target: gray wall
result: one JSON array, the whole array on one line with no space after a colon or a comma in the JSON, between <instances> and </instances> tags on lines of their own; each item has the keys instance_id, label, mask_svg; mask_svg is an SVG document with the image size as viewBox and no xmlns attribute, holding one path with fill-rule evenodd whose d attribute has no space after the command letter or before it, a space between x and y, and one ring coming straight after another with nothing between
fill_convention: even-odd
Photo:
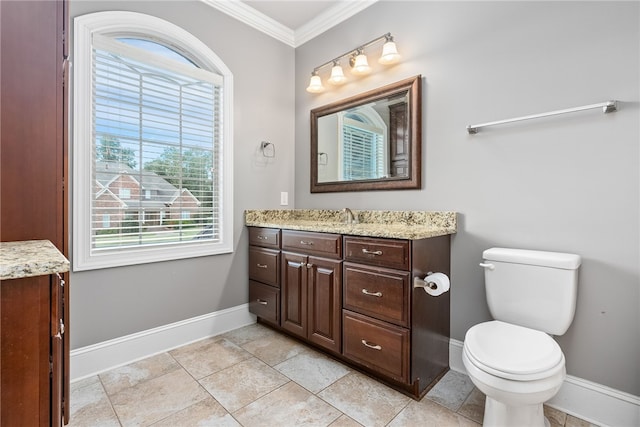
<instances>
[{"instance_id":1,"label":"gray wall","mask_svg":"<svg viewBox=\"0 0 640 427\"><path fill-rule=\"evenodd\" d=\"M296 49L295 195L297 208L325 208L447 210L459 211L459 231L452 240L452 337L462 341L467 328L490 318L485 300L482 269L477 266L484 248L502 246L577 253L583 256L576 316L570 330L558 340L566 356L569 374L640 396L639 191L639 77L640 3L634 2L385 2L380 2ZM417 74L424 75L423 156L423 189L414 191L309 194L309 109ZM377 65L374 74L317 96L304 92L312 68L383 33L392 31L403 59L402 63L383 71L371 54L369 63ZM467 125L606 101L611 98L622 101L618 112L607 115L592 111L489 128L474 136L466 134Z\"/></svg>"},{"instance_id":2,"label":"gray wall","mask_svg":"<svg viewBox=\"0 0 640 427\"><path fill-rule=\"evenodd\" d=\"M231 70L234 76L234 254L75 273L71 274L71 345L73 349L204 314L247 303L248 297L247 280L247 239L243 218L244 209L279 208L280 191L288 191L293 201L294 85L294 49L221 13L199 1L125 1L73 1L69 2L71 19L78 15L105 10L129 10L156 16L181 26L207 44ZM276 157L267 161L257 152L261 140L271 141L276 147Z\"/></svg>"}]
</instances>

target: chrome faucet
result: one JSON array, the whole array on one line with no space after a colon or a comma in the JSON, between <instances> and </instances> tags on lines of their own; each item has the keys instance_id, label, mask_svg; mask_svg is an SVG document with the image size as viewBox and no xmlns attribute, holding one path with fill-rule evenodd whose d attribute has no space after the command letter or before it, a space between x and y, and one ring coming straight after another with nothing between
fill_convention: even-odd
<instances>
[{"instance_id":1,"label":"chrome faucet","mask_svg":"<svg viewBox=\"0 0 640 427\"><path fill-rule=\"evenodd\" d=\"M345 215L345 223L350 224L357 224L359 223L358 218L351 210L350 208L344 208L343 211Z\"/></svg>"}]
</instances>

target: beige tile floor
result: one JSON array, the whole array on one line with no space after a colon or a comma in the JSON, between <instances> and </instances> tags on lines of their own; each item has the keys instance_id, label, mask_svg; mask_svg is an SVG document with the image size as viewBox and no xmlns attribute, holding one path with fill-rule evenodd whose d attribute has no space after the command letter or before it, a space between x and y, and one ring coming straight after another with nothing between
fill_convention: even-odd
<instances>
[{"instance_id":1,"label":"beige tile floor","mask_svg":"<svg viewBox=\"0 0 640 427\"><path fill-rule=\"evenodd\" d=\"M71 387L71 414L70 427L97 427L160 426L179 427L202 426L244 426L248 427L319 426L343 427L372 426L480 426L483 417L484 397L465 375L450 370L420 402L412 399L298 342L261 325L255 324L164 353L73 383ZM553 427L588 427L589 423L551 408L544 409Z\"/></svg>"}]
</instances>

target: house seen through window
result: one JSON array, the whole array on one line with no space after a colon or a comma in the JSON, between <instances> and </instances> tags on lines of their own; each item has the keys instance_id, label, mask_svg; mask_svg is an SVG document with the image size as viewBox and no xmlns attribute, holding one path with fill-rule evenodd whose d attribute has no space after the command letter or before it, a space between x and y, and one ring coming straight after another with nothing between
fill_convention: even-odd
<instances>
[{"instance_id":1,"label":"house seen through window","mask_svg":"<svg viewBox=\"0 0 640 427\"><path fill-rule=\"evenodd\" d=\"M214 70L201 67L190 56L188 50L177 50L171 40L161 40L155 33L148 36L138 29L134 36L93 33L91 39L90 83L91 93L90 112L80 112L91 119L84 135L90 135L90 141L78 138L84 136L76 134L75 143L91 144L91 149L83 148L90 158L90 184L83 182L91 195L83 212L87 229L81 231L85 237L86 259L107 259L112 255L122 261L125 252L142 254L147 247L152 249L153 256L146 255L144 262L155 261L158 248L167 247L174 255L179 247L191 247L189 256L230 251L228 231L230 195L222 184L229 171L225 169L225 134L224 124L225 108L225 76ZM213 248L203 252L192 247L207 246ZM112 266L111 262L98 262L103 266ZM147 17L151 22L158 18Z\"/></svg>"}]
</instances>

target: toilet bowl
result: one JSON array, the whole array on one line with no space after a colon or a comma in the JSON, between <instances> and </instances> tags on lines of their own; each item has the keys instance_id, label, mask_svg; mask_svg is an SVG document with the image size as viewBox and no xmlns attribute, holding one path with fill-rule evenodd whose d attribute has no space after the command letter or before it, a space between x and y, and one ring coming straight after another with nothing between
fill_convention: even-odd
<instances>
[{"instance_id":1,"label":"toilet bowl","mask_svg":"<svg viewBox=\"0 0 640 427\"><path fill-rule=\"evenodd\" d=\"M565 359L557 343L548 335L539 331L499 321L491 321L476 325L467 332L463 349L463 362L469 376L478 389L486 395L484 426L546 426L550 425L543 415L543 403L555 395L559 390L566 376Z\"/></svg>"},{"instance_id":2,"label":"toilet bowl","mask_svg":"<svg viewBox=\"0 0 640 427\"><path fill-rule=\"evenodd\" d=\"M483 262L479 265L485 269L485 286L488 308L494 320L474 325L466 332L462 358L470 378L477 388L486 395L483 426L528 427L550 426L543 413L543 403L553 397L559 390L566 376L565 359L561 349L551 335L561 335L565 333L573 321L575 311L579 268L582 257L573 254L506 248L491 248L483 252Z\"/></svg>"}]
</instances>

